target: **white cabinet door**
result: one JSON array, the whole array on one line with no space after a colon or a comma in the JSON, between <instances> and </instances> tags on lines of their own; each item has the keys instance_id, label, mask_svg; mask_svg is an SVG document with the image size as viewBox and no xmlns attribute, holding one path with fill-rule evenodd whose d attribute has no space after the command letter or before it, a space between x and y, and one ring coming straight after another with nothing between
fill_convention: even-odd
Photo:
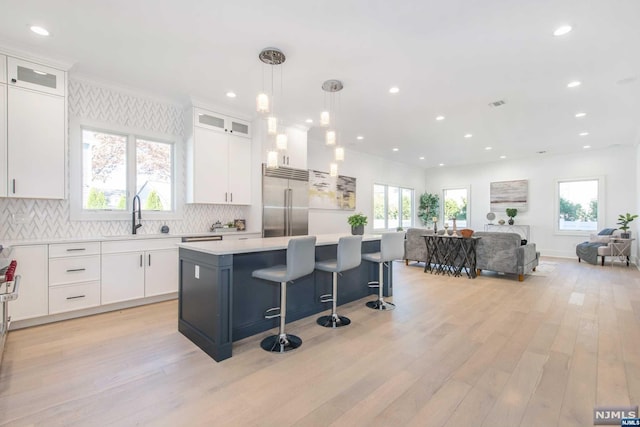
<instances>
[{"instance_id":1,"label":"white cabinet door","mask_svg":"<svg viewBox=\"0 0 640 427\"><path fill-rule=\"evenodd\" d=\"M6 56L2 55L0 55L0 83L7 83L6 74Z\"/></svg>"},{"instance_id":2,"label":"white cabinet door","mask_svg":"<svg viewBox=\"0 0 640 427\"><path fill-rule=\"evenodd\" d=\"M299 129L287 128L288 142L288 147L286 151L286 162L285 166L300 169L307 169L307 132Z\"/></svg>"},{"instance_id":3,"label":"white cabinet door","mask_svg":"<svg viewBox=\"0 0 640 427\"><path fill-rule=\"evenodd\" d=\"M101 290L101 300L102 304L106 304L135 299L144 297L144 252L129 252L125 253L103 254L102 259Z\"/></svg>"},{"instance_id":4,"label":"white cabinet door","mask_svg":"<svg viewBox=\"0 0 640 427\"><path fill-rule=\"evenodd\" d=\"M198 108L194 108L194 126L199 127L205 128L211 130L224 133L227 128L226 116L216 113L208 111Z\"/></svg>"},{"instance_id":5,"label":"white cabinet door","mask_svg":"<svg viewBox=\"0 0 640 427\"><path fill-rule=\"evenodd\" d=\"M229 203L241 205L251 205L251 141L234 136L229 136L228 163L228 177Z\"/></svg>"},{"instance_id":6,"label":"white cabinet door","mask_svg":"<svg viewBox=\"0 0 640 427\"><path fill-rule=\"evenodd\" d=\"M10 85L47 93L63 97L65 94L65 72L54 68L43 66L43 65L9 57L7 63L8 82Z\"/></svg>"},{"instance_id":7,"label":"white cabinet door","mask_svg":"<svg viewBox=\"0 0 640 427\"><path fill-rule=\"evenodd\" d=\"M243 137L247 138L251 138L251 126L250 122L244 121L236 118L228 117L227 120L227 130L234 135Z\"/></svg>"},{"instance_id":8,"label":"white cabinet door","mask_svg":"<svg viewBox=\"0 0 640 427\"><path fill-rule=\"evenodd\" d=\"M0 197L7 197L7 86L0 82ZM0 69L4 65L0 64ZM0 61L3 59L0 55Z\"/></svg>"},{"instance_id":9,"label":"white cabinet door","mask_svg":"<svg viewBox=\"0 0 640 427\"><path fill-rule=\"evenodd\" d=\"M21 277L18 299L10 302L8 305L8 311L13 321L48 315L48 254L47 245L35 245L33 246L18 246L11 249L11 258L17 261L17 272Z\"/></svg>"},{"instance_id":10,"label":"white cabinet door","mask_svg":"<svg viewBox=\"0 0 640 427\"><path fill-rule=\"evenodd\" d=\"M229 196L227 188L228 183L227 146L227 136L226 134L195 126L194 135L192 159L193 164L189 179L193 180L192 185L192 195L187 202L191 203L226 203Z\"/></svg>"},{"instance_id":11,"label":"white cabinet door","mask_svg":"<svg viewBox=\"0 0 640 427\"><path fill-rule=\"evenodd\" d=\"M8 87L8 157L8 197L64 199L65 193L65 102L63 97L45 94L15 87Z\"/></svg>"},{"instance_id":12,"label":"white cabinet door","mask_svg":"<svg viewBox=\"0 0 640 427\"><path fill-rule=\"evenodd\" d=\"M178 249L168 249L164 250L149 251L145 253L146 268L145 271L145 297L169 293L178 291Z\"/></svg>"}]
</instances>

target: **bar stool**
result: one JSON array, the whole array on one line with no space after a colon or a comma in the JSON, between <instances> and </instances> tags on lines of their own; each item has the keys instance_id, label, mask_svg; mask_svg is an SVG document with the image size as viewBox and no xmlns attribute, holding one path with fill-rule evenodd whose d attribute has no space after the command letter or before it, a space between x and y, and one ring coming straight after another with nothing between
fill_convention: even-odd
<instances>
[{"instance_id":1,"label":"bar stool","mask_svg":"<svg viewBox=\"0 0 640 427\"><path fill-rule=\"evenodd\" d=\"M346 236L339 239L337 250L337 259L315 262L315 269L327 272L332 272L332 294L325 294L320 297L321 303L332 302L332 310L331 315L322 316L317 319L317 323L322 326L334 328L348 325L352 322L347 317L338 315L336 311L337 301L337 291L338 273L358 267L361 263L361 254L362 236L358 235L356 236Z\"/></svg>"},{"instance_id":2,"label":"bar stool","mask_svg":"<svg viewBox=\"0 0 640 427\"><path fill-rule=\"evenodd\" d=\"M374 281L367 283L370 288L379 287L378 300L367 302L366 306L373 309L382 310L392 310L396 307L393 303L385 302L383 298L384 277L383 270L385 262L390 270L392 267L391 261L404 258L404 232L392 232L388 233L382 233L380 244L380 252L362 254L362 259L368 261L378 263L379 267L379 281Z\"/></svg>"},{"instance_id":3,"label":"bar stool","mask_svg":"<svg viewBox=\"0 0 640 427\"><path fill-rule=\"evenodd\" d=\"M303 343L299 337L285 333L287 284L289 282L314 272L316 236L307 236L307 237L293 238L289 240L286 255L286 265L280 265L252 271L252 277L262 279L280 284L280 307L268 309L265 314L266 319L280 317L279 334L270 336L261 341L261 347L266 351L283 353L297 348Z\"/></svg>"}]
</instances>

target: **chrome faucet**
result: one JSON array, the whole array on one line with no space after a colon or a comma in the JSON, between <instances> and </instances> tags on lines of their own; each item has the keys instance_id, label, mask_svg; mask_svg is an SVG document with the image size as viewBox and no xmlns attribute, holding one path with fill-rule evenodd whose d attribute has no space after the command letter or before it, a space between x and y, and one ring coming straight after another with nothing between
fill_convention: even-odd
<instances>
[{"instance_id":1,"label":"chrome faucet","mask_svg":"<svg viewBox=\"0 0 640 427\"><path fill-rule=\"evenodd\" d=\"M138 222L142 221L141 220L141 201L139 195L135 195L133 199L132 210L132 234L137 234L137 229L141 227L142 227L142 224ZM136 223L136 214L137 212L137 217L138 223ZM136 208L137 205L137 210Z\"/></svg>"}]
</instances>

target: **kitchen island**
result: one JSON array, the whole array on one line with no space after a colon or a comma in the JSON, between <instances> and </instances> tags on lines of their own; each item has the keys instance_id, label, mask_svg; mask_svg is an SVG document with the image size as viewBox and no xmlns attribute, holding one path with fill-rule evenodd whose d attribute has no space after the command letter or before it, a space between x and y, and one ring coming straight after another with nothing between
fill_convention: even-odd
<instances>
[{"instance_id":1,"label":"kitchen island","mask_svg":"<svg viewBox=\"0 0 640 427\"><path fill-rule=\"evenodd\" d=\"M273 237L231 241L222 241L183 243L179 245L180 272L179 297L179 331L197 345L217 362L232 356L232 342L277 327L279 319L264 319L265 310L279 306L279 287L251 276L254 270L286 263L286 249L290 237ZM331 293L332 285L331 274L319 271L314 272L289 284L287 299L287 321L291 322L330 309L330 304L320 303L320 295ZM371 293L367 283L378 279L378 265L364 261L359 267L342 273L338 288L338 304L344 304L364 297ZM316 250L316 261L336 258L337 242L342 234L317 235ZM362 245L362 253L378 252L380 247L380 235L364 235ZM385 296L392 296L392 271L385 268Z\"/></svg>"}]
</instances>

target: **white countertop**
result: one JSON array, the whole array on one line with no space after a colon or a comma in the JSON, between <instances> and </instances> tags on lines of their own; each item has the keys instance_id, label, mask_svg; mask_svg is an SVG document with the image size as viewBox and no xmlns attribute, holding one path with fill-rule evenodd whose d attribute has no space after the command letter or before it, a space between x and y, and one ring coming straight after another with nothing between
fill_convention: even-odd
<instances>
[{"instance_id":1,"label":"white countertop","mask_svg":"<svg viewBox=\"0 0 640 427\"><path fill-rule=\"evenodd\" d=\"M9 240L0 242L5 248L9 248L13 246L18 246L44 244L51 244L96 241L100 242L105 241L130 240L156 239L169 238L177 238L199 236L218 236L233 235L262 234L260 231L236 231L234 232L211 232L177 233L130 234L75 237L45 238L41 239Z\"/></svg>"},{"instance_id":2,"label":"white countertop","mask_svg":"<svg viewBox=\"0 0 640 427\"><path fill-rule=\"evenodd\" d=\"M191 243L187 242L178 244L178 247L214 255L225 255L269 251L286 249L290 239L302 236L295 236L293 237L281 237L259 238L241 240L225 241L193 242ZM317 236L316 246L331 245L337 244L340 237L346 236L346 234L326 234ZM380 240L380 235L369 235L363 235L363 241L371 241Z\"/></svg>"}]
</instances>

